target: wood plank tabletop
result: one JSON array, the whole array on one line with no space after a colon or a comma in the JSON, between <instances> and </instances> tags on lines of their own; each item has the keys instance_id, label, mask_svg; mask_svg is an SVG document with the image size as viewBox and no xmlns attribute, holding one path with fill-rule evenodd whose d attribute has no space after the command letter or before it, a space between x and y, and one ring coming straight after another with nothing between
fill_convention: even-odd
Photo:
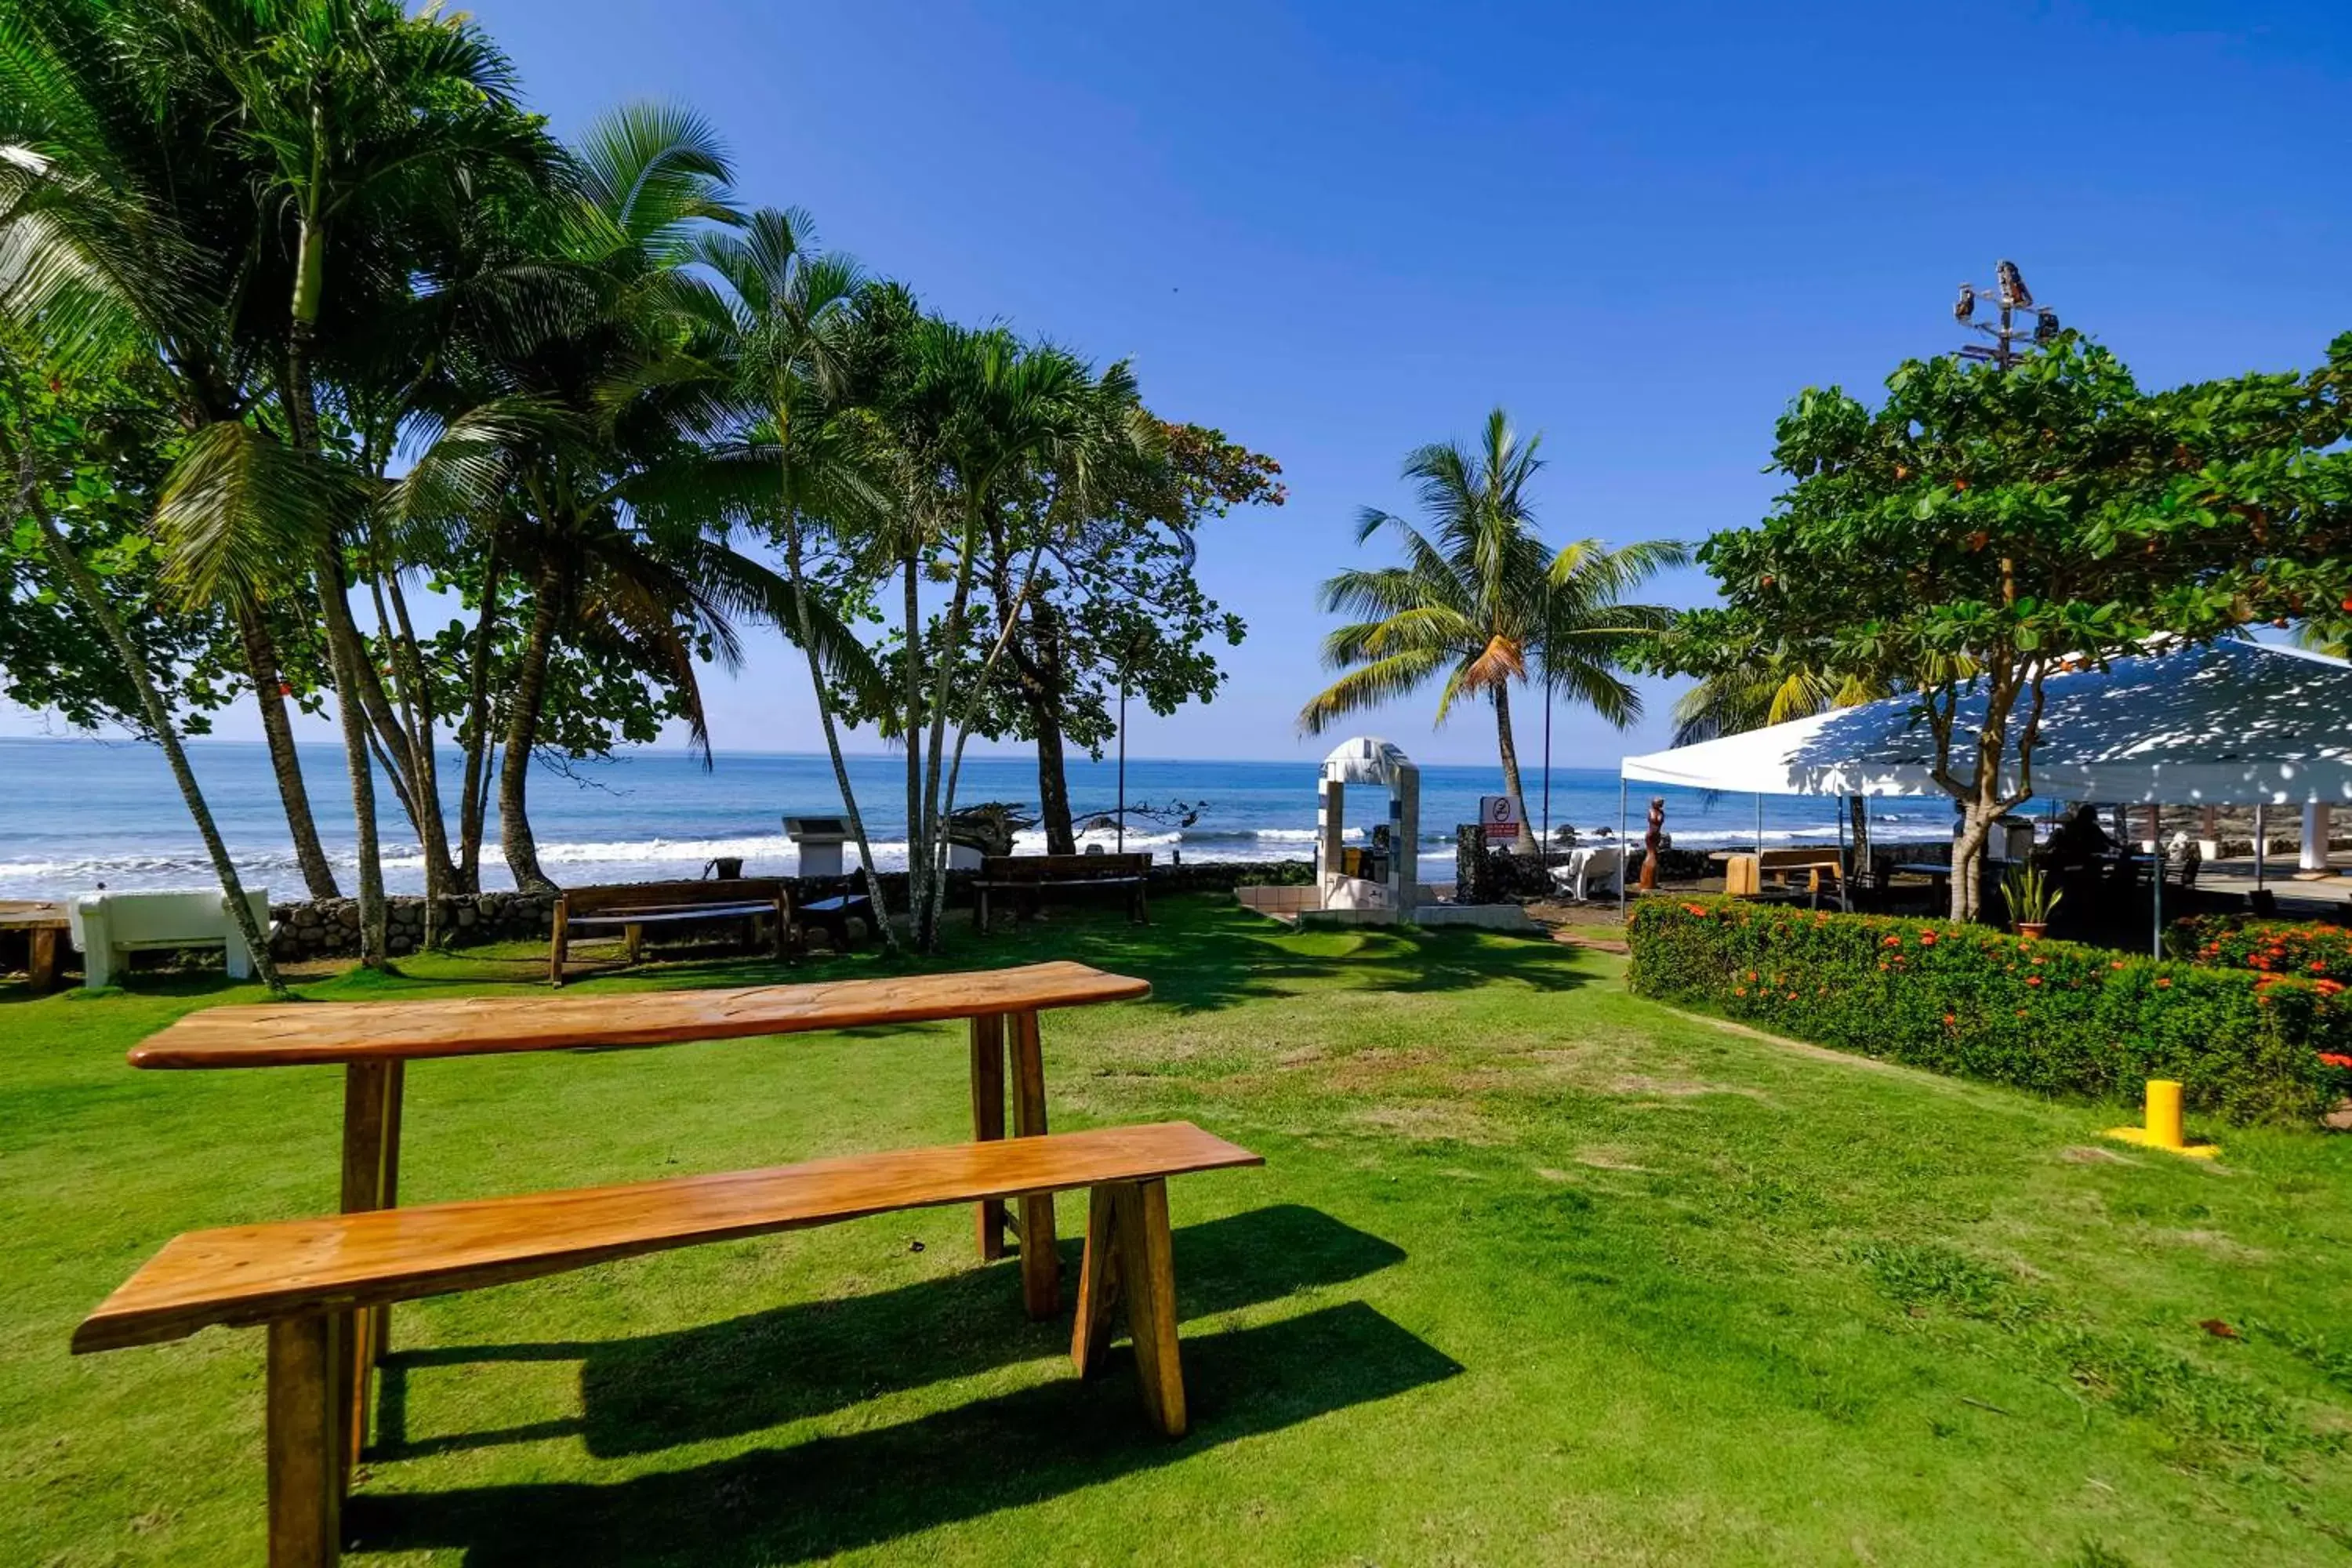
<instances>
[{"instance_id":1,"label":"wood plank tabletop","mask_svg":"<svg viewBox=\"0 0 2352 1568\"><path fill-rule=\"evenodd\" d=\"M1184 1121L824 1159L789 1166L507 1198L466 1201L191 1232L171 1241L74 1331L76 1353L179 1338L210 1324L256 1322L327 1302L341 1310L475 1288L680 1246L816 1226L881 1213L1263 1164L1262 1158Z\"/></svg>"},{"instance_id":2,"label":"wood plank tabletop","mask_svg":"<svg viewBox=\"0 0 2352 1568\"><path fill-rule=\"evenodd\" d=\"M362 1062L593 1047L634 1047L960 1018L1137 999L1150 995L1150 983L1069 961L990 970L808 984L613 994L578 993L359 1003L301 1003L214 1007L187 1015L128 1052L131 1066L144 1068L211 1068Z\"/></svg>"},{"instance_id":3,"label":"wood plank tabletop","mask_svg":"<svg viewBox=\"0 0 2352 1568\"><path fill-rule=\"evenodd\" d=\"M62 931L69 928L68 913L65 905L58 902L33 900L0 900L0 929L47 929Z\"/></svg>"}]
</instances>

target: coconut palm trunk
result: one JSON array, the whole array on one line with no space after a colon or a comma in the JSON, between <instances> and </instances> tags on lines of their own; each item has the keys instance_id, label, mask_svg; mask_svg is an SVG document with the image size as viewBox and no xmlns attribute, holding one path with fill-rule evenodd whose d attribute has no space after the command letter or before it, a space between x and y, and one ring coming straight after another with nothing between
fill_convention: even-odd
<instances>
[{"instance_id":1,"label":"coconut palm trunk","mask_svg":"<svg viewBox=\"0 0 2352 1568\"><path fill-rule=\"evenodd\" d=\"M510 699L509 719L499 778L499 811L502 850L518 889L552 893L557 888L541 868L527 812L526 796L529 768L536 741L536 727L557 629L563 613L563 586L559 570L551 564L541 572L535 593L532 616Z\"/></svg>"},{"instance_id":2,"label":"coconut palm trunk","mask_svg":"<svg viewBox=\"0 0 2352 1568\"><path fill-rule=\"evenodd\" d=\"M320 840L287 711L275 643L258 608L249 595L238 595L233 607L248 674L252 681L274 777L287 819L298 866L310 899L330 900L340 896L332 870Z\"/></svg>"},{"instance_id":3,"label":"coconut palm trunk","mask_svg":"<svg viewBox=\"0 0 2352 1568\"><path fill-rule=\"evenodd\" d=\"M272 998L289 995L268 947L268 934L254 919L242 882L195 777L171 716L141 655L94 577L46 512L38 509L39 478L28 462L20 474L17 497L19 515L36 518L45 546L121 662L135 688L150 731L162 751L206 849L231 919L253 960L256 973Z\"/></svg>"},{"instance_id":4,"label":"coconut palm trunk","mask_svg":"<svg viewBox=\"0 0 2352 1568\"><path fill-rule=\"evenodd\" d=\"M1528 816L1513 727L1507 685L1496 685L1493 689L1500 763L1506 793L1511 802L1519 826L1514 843L1514 853L1523 856L1534 856L1539 848Z\"/></svg>"}]
</instances>

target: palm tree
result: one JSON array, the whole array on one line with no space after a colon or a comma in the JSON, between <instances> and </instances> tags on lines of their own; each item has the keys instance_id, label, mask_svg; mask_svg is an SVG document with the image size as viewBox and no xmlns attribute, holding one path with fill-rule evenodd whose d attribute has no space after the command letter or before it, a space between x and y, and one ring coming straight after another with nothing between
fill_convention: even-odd
<instances>
[{"instance_id":1,"label":"palm tree","mask_svg":"<svg viewBox=\"0 0 2352 1568\"><path fill-rule=\"evenodd\" d=\"M181 422L194 431L247 416L261 394L244 310L264 248L250 164L215 131L233 111L226 82L194 68L175 26L163 10L126 9L89 0L56 0L37 7L11 7L0 20L7 87L0 106L0 273L10 279L0 306L74 374L133 355L160 362ZM266 601L300 601L289 580L260 592L236 592L226 597L299 867L312 897L334 897L336 886L315 826L281 691L280 658Z\"/></svg>"},{"instance_id":2,"label":"palm tree","mask_svg":"<svg viewBox=\"0 0 2352 1568\"><path fill-rule=\"evenodd\" d=\"M867 649L811 587L805 563L811 536L846 518L870 516L888 504L872 473L875 454L845 395L848 390L855 314L863 279L854 261L815 250L812 222L804 212L764 209L752 214L741 231L715 233L704 243L703 259L729 286L738 334L732 352L740 389L755 418L740 447L722 458L747 461L768 486L792 597L790 634L804 652L825 744L887 951L898 948L863 816L846 766L833 696L837 682L866 692L870 701L884 700L882 674Z\"/></svg>"},{"instance_id":3,"label":"palm tree","mask_svg":"<svg viewBox=\"0 0 2352 1568\"><path fill-rule=\"evenodd\" d=\"M1551 552L1538 535L1528 489L1542 465L1539 435L1520 441L1499 407L1490 414L1475 451L1454 442L1426 445L1408 456L1402 475L1415 486L1427 531L1395 514L1368 507L1358 516L1358 543L1388 531L1404 551L1403 565L1342 571L1322 584L1321 607L1355 617L1325 638L1326 666L1347 672L1307 703L1298 719L1303 732L1317 734L1342 717L1408 695L1443 677L1437 720L1442 724L1462 698L1483 696L1493 705L1505 786L1521 823L1517 849L1530 856L1538 848L1528 820L1511 716L1510 688L1538 665L1547 688L1564 690L1620 728L1640 716L1641 696L1621 672L1628 654L1668 626L1672 612L1664 606L1625 603L1623 598L1657 571L1686 559L1682 546L1664 542L1611 550L1590 539Z\"/></svg>"}]
</instances>

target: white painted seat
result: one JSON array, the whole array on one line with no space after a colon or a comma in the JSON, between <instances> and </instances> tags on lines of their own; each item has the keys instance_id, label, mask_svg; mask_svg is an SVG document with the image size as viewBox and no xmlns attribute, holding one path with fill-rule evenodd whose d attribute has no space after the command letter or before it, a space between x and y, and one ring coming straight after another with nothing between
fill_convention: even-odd
<instances>
[{"instance_id":1,"label":"white painted seat","mask_svg":"<svg viewBox=\"0 0 2352 1568\"><path fill-rule=\"evenodd\" d=\"M1578 900L1587 900L1589 885L1597 879L1609 879L1604 890L1616 891L1616 879L1622 879L1622 850L1621 847L1612 845L1575 850L1570 864L1554 868L1551 873L1556 883Z\"/></svg>"},{"instance_id":2,"label":"white painted seat","mask_svg":"<svg viewBox=\"0 0 2352 1568\"><path fill-rule=\"evenodd\" d=\"M113 984L133 951L213 946L223 947L227 973L232 979L250 978L254 962L231 914L226 895L215 890L104 891L80 896L68 908L69 941L84 959L85 985L92 989ZM246 895L257 926L266 933L269 923L268 890L256 889Z\"/></svg>"}]
</instances>

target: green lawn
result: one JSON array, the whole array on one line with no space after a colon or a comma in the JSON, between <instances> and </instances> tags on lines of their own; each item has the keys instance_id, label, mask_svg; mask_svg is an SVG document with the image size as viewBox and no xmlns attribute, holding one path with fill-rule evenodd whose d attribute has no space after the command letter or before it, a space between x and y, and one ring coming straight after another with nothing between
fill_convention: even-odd
<instances>
[{"instance_id":1,"label":"green lawn","mask_svg":"<svg viewBox=\"0 0 2352 1568\"><path fill-rule=\"evenodd\" d=\"M358 1563L2345 1563L2352 1541L2352 1138L2234 1131L2214 1166L2101 1146L2113 1110L2046 1102L1780 1043L1627 996L1618 958L1499 935L1286 934L1228 904L1174 899L1148 932L1080 914L958 951L961 964L1069 955L1151 978L1150 1002L1047 1016L1045 1058L1056 1126L1185 1116L1265 1154L1267 1167L1171 1184L1192 1435L1171 1445L1146 1432L1124 1348L1097 1384L1071 1382L1062 1322L1024 1321L1013 1263L976 1264L967 1211L928 1212L639 1260L399 1310L378 1448L349 1510ZM0 1563L201 1564L257 1562L261 1543L260 1336L216 1330L173 1345L68 1359L71 1324L176 1230L332 1208L341 1078L331 1069L142 1075L120 1053L184 1010L255 993L192 982L123 995L0 1003ZM969 1125L961 1032L947 1028L420 1065L410 1073L404 1196L421 1201L732 1168L957 1138ZM471 957L420 962L413 983L321 983L310 994L439 994L520 978L530 965ZM750 963L665 966L596 986L739 983L787 972ZM1065 1198L1061 1223L1072 1265L1081 1202ZM874 967L867 959L792 969L803 978Z\"/></svg>"}]
</instances>

